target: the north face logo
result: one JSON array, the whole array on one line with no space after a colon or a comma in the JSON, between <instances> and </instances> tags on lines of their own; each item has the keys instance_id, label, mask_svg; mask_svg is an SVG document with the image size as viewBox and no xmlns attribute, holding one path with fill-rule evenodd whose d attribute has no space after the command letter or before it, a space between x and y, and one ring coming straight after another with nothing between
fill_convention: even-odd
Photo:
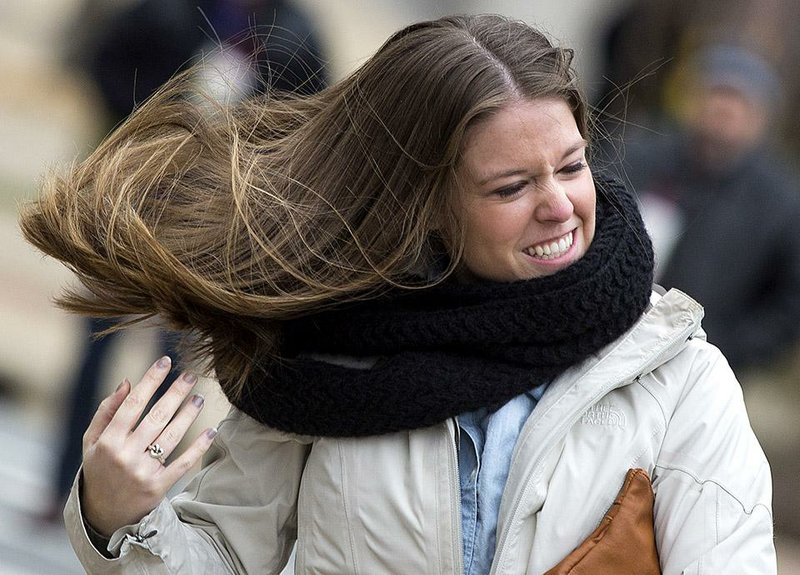
<instances>
[{"instance_id":1,"label":"the north face logo","mask_svg":"<svg viewBox=\"0 0 800 575\"><path fill-rule=\"evenodd\" d=\"M581 423L589 425L595 425L611 427L616 427L622 429L626 428L626 418L624 412L612 404L608 403L602 403L591 406L581 418Z\"/></svg>"}]
</instances>

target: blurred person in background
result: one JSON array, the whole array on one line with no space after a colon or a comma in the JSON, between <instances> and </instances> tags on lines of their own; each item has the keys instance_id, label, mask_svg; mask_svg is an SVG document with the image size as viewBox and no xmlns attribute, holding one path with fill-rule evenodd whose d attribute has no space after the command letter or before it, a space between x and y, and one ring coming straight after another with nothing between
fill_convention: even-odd
<instances>
[{"instance_id":1,"label":"blurred person in background","mask_svg":"<svg viewBox=\"0 0 800 575\"><path fill-rule=\"evenodd\" d=\"M289 0L134 0L125 8L110 13L95 8L96 3L104 4L106 0L90 0L78 17L76 36L83 39L70 57L97 85L110 116L110 124L114 125L126 117L135 106L143 102L174 74L190 66L200 58L207 60L206 70L220 73L218 89L226 88L225 97L243 97L269 89L307 94L315 93L326 85L326 71L319 34L310 18Z\"/></svg>"},{"instance_id":2,"label":"blurred person in background","mask_svg":"<svg viewBox=\"0 0 800 575\"><path fill-rule=\"evenodd\" d=\"M222 100L234 101L271 90L309 94L319 91L327 82L320 38L310 18L291 2L282 0L137 0L113 9L105 0L90 0L83 5L69 33L75 40L67 57L68 63L84 73L95 85L105 108L106 130L121 123L137 106L145 101L171 77L201 59L206 62L197 80L200 89ZM44 520L60 522L63 506L81 460L81 438L99 402L104 371L121 337L120 331L110 331L117 322L100 318L87 318L83 353L68 391L64 433L60 435L61 445L55 470L52 500L44 515ZM152 328L153 337L162 354L177 358L176 340L167 330ZM160 397L177 375L174 371L154 395L153 402Z\"/></svg>"},{"instance_id":3,"label":"blurred person in background","mask_svg":"<svg viewBox=\"0 0 800 575\"><path fill-rule=\"evenodd\" d=\"M619 141L629 126L657 127L664 117L681 116L685 90L693 80L688 73L690 61L705 45L718 44L736 45L760 55L780 77L783 94L783 109L771 111L779 120L772 125L772 139L800 157L800 68L796 65L800 57L800 28L795 24L800 18L800 3L795 0L633 0L619 4L619 10L612 18L601 37L605 63L595 102L598 108L607 113L600 117L608 132Z\"/></svg>"},{"instance_id":4,"label":"blurred person in background","mask_svg":"<svg viewBox=\"0 0 800 575\"><path fill-rule=\"evenodd\" d=\"M769 64L759 55L740 46L715 44L702 48L690 62L682 115L673 125L663 123L653 130L629 128L625 140L625 173L641 199L643 214L654 242L657 259L656 281L666 288L676 287L703 302L705 310L704 329L737 371L767 366L796 347L800 336L800 234L796 233L800 214L800 181L774 139L774 121L782 106L781 81Z\"/></svg>"}]
</instances>

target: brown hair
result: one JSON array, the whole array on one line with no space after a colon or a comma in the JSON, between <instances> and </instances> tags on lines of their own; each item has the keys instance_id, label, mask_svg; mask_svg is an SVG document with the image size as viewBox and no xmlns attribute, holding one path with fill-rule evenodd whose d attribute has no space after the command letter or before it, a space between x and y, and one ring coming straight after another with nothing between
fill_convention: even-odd
<instances>
[{"instance_id":1,"label":"brown hair","mask_svg":"<svg viewBox=\"0 0 800 575\"><path fill-rule=\"evenodd\" d=\"M317 95L254 98L232 108L210 107L190 94L191 75L180 76L139 109L89 156L64 174L46 180L39 200L23 210L21 225L27 240L72 268L90 292L68 292L58 302L69 310L100 316L161 316L174 327L195 334L195 352L207 353L228 397L238 397L256 358L279 353L280 322L343 301L372 296L388 286L422 287L429 284L432 262L444 260L443 278L458 264L462 244L457 191L452 178L467 127L511 101L546 96L562 97L572 108L581 133L587 135L586 109L570 66L572 51L553 46L543 34L523 23L492 15L451 17L412 25L394 34L361 69Z\"/></svg>"}]
</instances>

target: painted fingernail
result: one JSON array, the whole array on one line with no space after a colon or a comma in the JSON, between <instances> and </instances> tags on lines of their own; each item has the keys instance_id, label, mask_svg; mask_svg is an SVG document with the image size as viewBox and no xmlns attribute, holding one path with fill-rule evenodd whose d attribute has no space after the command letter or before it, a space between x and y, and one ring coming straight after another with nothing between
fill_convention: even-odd
<instances>
[{"instance_id":1,"label":"painted fingernail","mask_svg":"<svg viewBox=\"0 0 800 575\"><path fill-rule=\"evenodd\" d=\"M171 359L167 356L163 356L157 361L156 366L161 369L169 367L171 363Z\"/></svg>"},{"instance_id":2,"label":"painted fingernail","mask_svg":"<svg viewBox=\"0 0 800 575\"><path fill-rule=\"evenodd\" d=\"M203 406L204 402L204 398L203 396L199 394L194 394L191 399L191 403L198 408Z\"/></svg>"},{"instance_id":3,"label":"painted fingernail","mask_svg":"<svg viewBox=\"0 0 800 575\"><path fill-rule=\"evenodd\" d=\"M184 381L185 381L191 385L194 385L197 381L197 377L195 374L189 373L185 373L183 376Z\"/></svg>"},{"instance_id":4,"label":"painted fingernail","mask_svg":"<svg viewBox=\"0 0 800 575\"><path fill-rule=\"evenodd\" d=\"M208 428L205 433L208 439L212 439L217 435L218 431L216 428Z\"/></svg>"}]
</instances>

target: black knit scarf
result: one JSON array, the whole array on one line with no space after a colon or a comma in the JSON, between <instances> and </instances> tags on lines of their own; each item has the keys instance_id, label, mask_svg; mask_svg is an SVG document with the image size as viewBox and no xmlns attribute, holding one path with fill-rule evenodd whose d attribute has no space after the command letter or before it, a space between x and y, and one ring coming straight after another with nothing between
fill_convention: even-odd
<instances>
[{"instance_id":1,"label":"black knit scarf","mask_svg":"<svg viewBox=\"0 0 800 575\"><path fill-rule=\"evenodd\" d=\"M648 305L653 273L653 253L634 199L621 185L597 179L597 219L595 237L583 259L551 276L509 283L461 283L450 279L437 286L417 291L396 291L378 299L291 321L285 327L283 360L262 362L237 407L264 424L290 432L322 436L366 436L430 426L458 414L482 407L493 409L521 393L548 382L569 367L589 357L630 329ZM355 368L307 358L311 354L380 359L371 368Z\"/></svg>"}]
</instances>

